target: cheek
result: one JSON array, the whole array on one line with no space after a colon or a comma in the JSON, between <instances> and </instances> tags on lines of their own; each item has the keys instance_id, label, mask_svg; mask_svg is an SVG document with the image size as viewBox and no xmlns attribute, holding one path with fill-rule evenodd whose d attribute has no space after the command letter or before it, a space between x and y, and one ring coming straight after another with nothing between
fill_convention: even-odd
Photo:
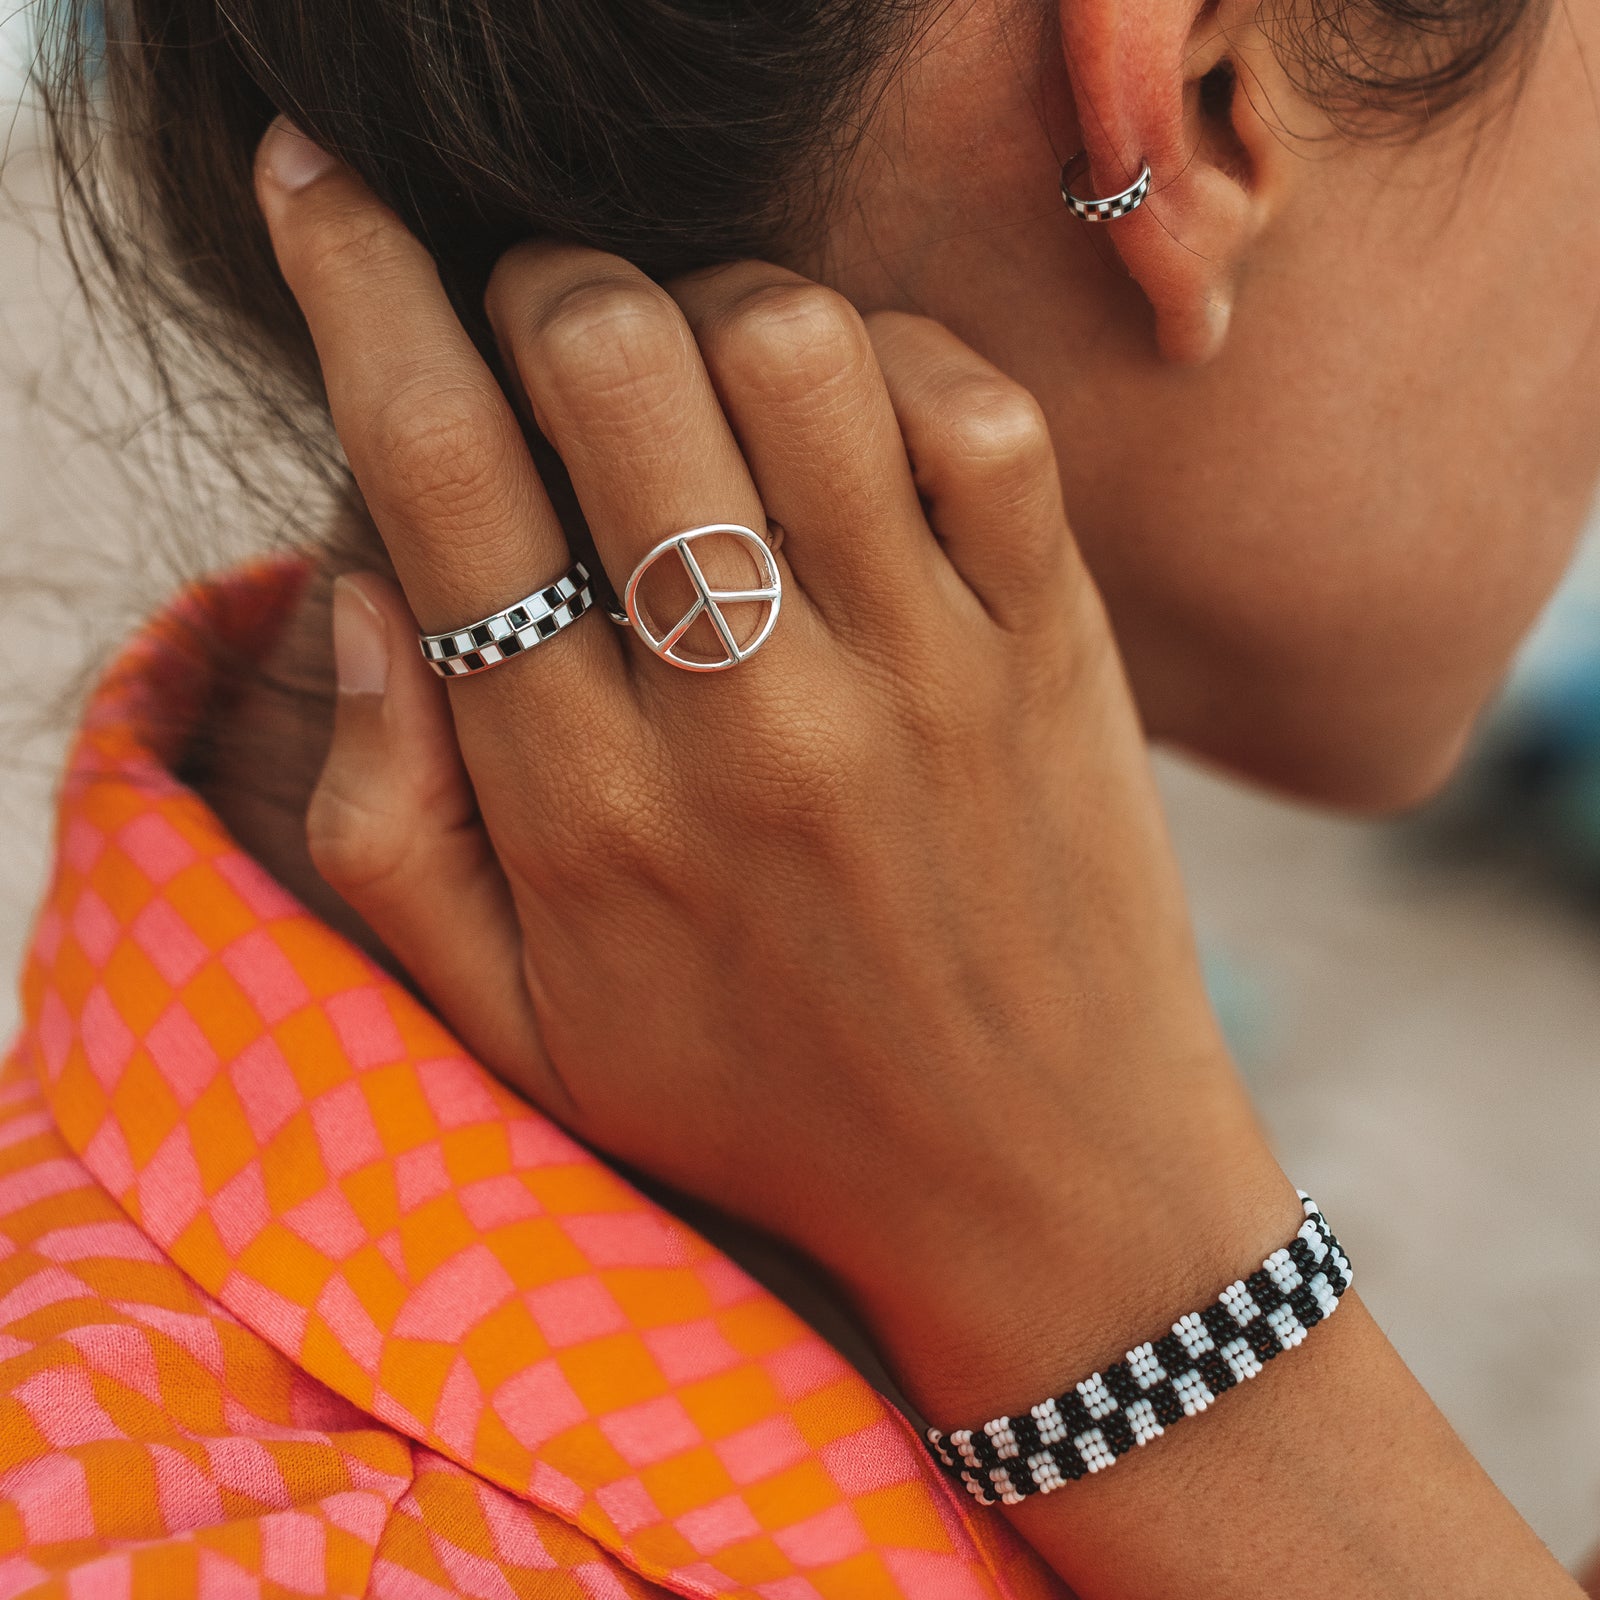
<instances>
[{"instance_id":1,"label":"cheek","mask_svg":"<svg viewBox=\"0 0 1600 1600\"><path fill-rule=\"evenodd\" d=\"M1212 404L1205 425L1172 444L1156 433L1113 490L1098 472L1079 488L1068 468L1068 501L1089 560L1103 586L1151 730L1307 797L1360 806L1410 803L1442 781L1470 723L1499 681L1520 639L1559 578L1587 505L1595 451L1556 449L1561 429L1534 425L1531 407L1513 417L1500 404L1480 405L1481 385L1429 386L1404 398L1375 396L1370 370L1348 404L1332 404L1296 382L1270 385L1270 406Z\"/></svg>"},{"instance_id":2,"label":"cheek","mask_svg":"<svg viewBox=\"0 0 1600 1600\"><path fill-rule=\"evenodd\" d=\"M1384 366L1366 357L1367 340L1351 341L1338 360L1328 341L1298 345L1272 329L1294 325L1288 315L1244 326L1224 366L1182 382L1158 404L1140 404L1141 434L1122 443L1103 436L1098 461L1122 460L1121 472L1086 465L1081 429L1064 442L1068 501L1081 542L1106 594L1151 729L1282 786L1341 804L1408 803L1442 779L1470 724L1562 570L1588 501L1597 443L1591 381L1515 385L1490 373L1496 352L1482 347L1455 362L1391 336Z\"/></svg>"},{"instance_id":3,"label":"cheek","mask_svg":"<svg viewBox=\"0 0 1600 1600\"><path fill-rule=\"evenodd\" d=\"M1212 367L1187 372L1157 367L1136 348L1070 380L1045 372L1075 528L1107 596L1151 730L1276 785L1331 803L1383 808L1420 800L1447 775L1469 727L1561 572L1588 504L1600 449L1600 147L1586 90L1558 95L1551 83L1520 144L1467 169L1459 151L1350 155L1309 181L1244 283L1229 347Z\"/></svg>"},{"instance_id":4,"label":"cheek","mask_svg":"<svg viewBox=\"0 0 1600 1600\"><path fill-rule=\"evenodd\" d=\"M1232 331L1221 358L1202 370L1163 366L1153 348L1148 307L1111 255L1107 237L1064 225L1020 180L1008 189L1004 140L988 144L987 184L891 226L844 256L893 263L892 276L842 285L866 303L903 304L937 318L1037 394L1053 424L1072 525L1106 596L1149 728L1256 778L1322 801L1366 808L1408 804L1439 784L1563 565L1587 508L1600 449L1600 130L1584 59L1600 59L1600 0L1559 7L1513 113L1472 115L1411 145L1313 145L1284 177L1283 202L1243 269Z\"/></svg>"}]
</instances>

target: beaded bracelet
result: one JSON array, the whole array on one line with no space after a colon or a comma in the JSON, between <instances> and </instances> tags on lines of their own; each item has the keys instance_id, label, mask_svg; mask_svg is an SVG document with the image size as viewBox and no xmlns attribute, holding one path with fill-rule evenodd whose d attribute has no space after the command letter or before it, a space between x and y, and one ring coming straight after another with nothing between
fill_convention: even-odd
<instances>
[{"instance_id":1,"label":"beaded bracelet","mask_svg":"<svg viewBox=\"0 0 1600 1600\"><path fill-rule=\"evenodd\" d=\"M1162 1434L1166 1426L1205 1410L1221 1393L1259 1374L1273 1357L1302 1343L1310 1329L1332 1314L1352 1280L1351 1266L1313 1199L1299 1190L1306 1219L1295 1238L1267 1258L1260 1269L1227 1287L1213 1305L1182 1317L1165 1336L1129 1351L1125 1360L1091 1376L1063 1394L1033 1406L1026 1417L994 1419L978 1430L927 1430L927 1437L943 1466L982 1504L1014 1504L1033 1494L1050 1492L1114 1464L1120 1456Z\"/></svg>"}]
</instances>

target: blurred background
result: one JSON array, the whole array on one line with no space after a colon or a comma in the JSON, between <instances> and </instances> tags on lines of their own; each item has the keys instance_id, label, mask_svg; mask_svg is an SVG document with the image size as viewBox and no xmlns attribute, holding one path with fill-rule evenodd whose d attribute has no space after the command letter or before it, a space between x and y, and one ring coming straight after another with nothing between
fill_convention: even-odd
<instances>
[{"instance_id":1,"label":"blurred background","mask_svg":"<svg viewBox=\"0 0 1600 1600\"><path fill-rule=\"evenodd\" d=\"M1363 1297L1482 1462L1562 1559L1573 1564L1600 1539L1600 539L1596 539L1550 610L1459 784L1423 815L1394 824L1329 819L1243 790L1166 758L1160 771L1220 1009L1289 1173L1322 1201L1354 1257ZM204 554L243 550L260 518L230 507L227 490L170 492L183 471L132 361L97 342L56 236L48 166L25 92L29 17L0 0L0 736L0 1026L16 1019L12 980L49 858L49 797L85 671Z\"/></svg>"}]
</instances>

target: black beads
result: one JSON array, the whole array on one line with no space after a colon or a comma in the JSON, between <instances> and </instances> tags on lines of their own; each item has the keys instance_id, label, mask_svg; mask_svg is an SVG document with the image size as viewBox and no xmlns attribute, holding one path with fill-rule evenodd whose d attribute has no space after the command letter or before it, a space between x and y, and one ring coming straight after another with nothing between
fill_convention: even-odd
<instances>
[{"instance_id":1,"label":"black beads","mask_svg":"<svg viewBox=\"0 0 1600 1600\"><path fill-rule=\"evenodd\" d=\"M931 1429L928 1436L943 1467L983 1503L1014 1503L1035 1493L1047 1493L1102 1469L1262 1370L1268 1362L1297 1345L1330 1314L1351 1282L1350 1264L1314 1202L1301 1193L1306 1220L1290 1244L1200 1312L1187 1315L1163 1335L1026 1414L994 1422L984 1429L944 1434Z\"/></svg>"}]
</instances>

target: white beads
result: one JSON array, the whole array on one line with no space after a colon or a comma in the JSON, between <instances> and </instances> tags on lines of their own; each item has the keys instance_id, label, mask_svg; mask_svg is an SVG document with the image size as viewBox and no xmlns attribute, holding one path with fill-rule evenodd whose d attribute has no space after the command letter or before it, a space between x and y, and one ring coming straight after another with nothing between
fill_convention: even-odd
<instances>
[{"instance_id":1,"label":"white beads","mask_svg":"<svg viewBox=\"0 0 1600 1600\"><path fill-rule=\"evenodd\" d=\"M1147 1342L1127 1352L1127 1363L1140 1388L1146 1390L1167 1377L1167 1372L1155 1354L1153 1342Z\"/></svg>"},{"instance_id":2,"label":"white beads","mask_svg":"<svg viewBox=\"0 0 1600 1600\"><path fill-rule=\"evenodd\" d=\"M1267 1314L1267 1321L1285 1351L1296 1347L1306 1338L1307 1330L1294 1314L1291 1308L1286 1305L1276 1308Z\"/></svg>"},{"instance_id":3,"label":"white beads","mask_svg":"<svg viewBox=\"0 0 1600 1600\"><path fill-rule=\"evenodd\" d=\"M1197 1370L1191 1369L1173 1378L1174 1389L1182 1404L1186 1416L1192 1417L1205 1410L1216 1398Z\"/></svg>"},{"instance_id":4,"label":"white beads","mask_svg":"<svg viewBox=\"0 0 1600 1600\"><path fill-rule=\"evenodd\" d=\"M1263 1370L1263 1364L1245 1339L1239 1338L1222 1347L1220 1353L1237 1380L1241 1382L1254 1378Z\"/></svg>"},{"instance_id":5,"label":"white beads","mask_svg":"<svg viewBox=\"0 0 1600 1600\"><path fill-rule=\"evenodd\" d=\"M1191 1358L1197 1358L1215 1349L1215 1343L1199 1313L1188 1313L1173 1325L1173 1331Z\"/></svg>"},{"instance_id":6,"label":"white beads","mask_svg":"<svg viewBox=\"0 0 1600 1600\"><path fill-rule=\"evenodd\" d=\"M1167 1334L1128 1349L1125 1359L1030 1407L1027 1415L997 1417L978 1430L927 1431L939 1459L983 1504L1015 1504L1033 1493L1051 1492L1083 1476L1105 1470L1123 1454L1160 1437L1175 1421L1207 1411L1230 1386L1258 1377L1271 1355L1298 1347L1315 1325L1333 1313L1351 1278L1349 1263L1313 1202L1302 1194L1306 1220L1289 1244L1267 1256L1260 1271L1229 1284L1211 1307L1179 1317Z\"/></svg>"},{"instance_id":7,"label":"white beads","mask_svg":"<svg viewBox=\"0 0 1600 1600\"><path fill-rule=\"evenodd\" d=\"M1331 1315L1338 1305L1338 1298L1325 1273L1319 1272L1310 1281L1308 1286L1324 1316Z\"/></svg>"},{"instance_id":8,"label":"white beads","mask_svg":"<svg viewBox=\"0 0 1600 1600\"><path fill-rule=\"evenodd\" d=\"M1101 1430L1097 1428L1076 1437L1073 1442L1089 1472L1094 1473L1114 1465L1116 1458Z\"/></svg>"},{"instance_id":9,"label":"white beads","mask_svg":"<svg viewBox=\"0 0 1600 1600\"><path fill-rule=\"evenodd\" d=\"M997 1456L1003 1460L1015 1457L1019 1454L1019 1446L1008 1416L985 1423L984 1431L994 1445Z\"/></svg>"},{"instance_id":10,"label":"white beads","mask_svg":"<svg viewBox=\"0 0 1600 1600\"><path fill-rule=\"evenodd\" d=\"M1032 1407L1030 1413L1038 1426L1041 1443L1052 1446L1067 1437L1068 1428L1053 1397Z\"/></svg>"},{"instance_id":11,"label":"white beads","mask_svg":"<svg viewBox=\"0 0 1600 1600\"><path fill-rule=\"evenodd\" d=\"M1287 1294L1299 1287L1303 1279L1287 1248L1281 1248L1268 1257L1263 1264L1264 1269L1283 1293Z\"/></svg>"},{"instance_id":12,"label":"white beads","mask_svg":"<svg viewBox=\"0 0 1600 1600\"><path fill-rule=\"evenodd\" d=\"M1102 1376L1097 1372L1075 1386L1092 1418L1098 1421L1118 1409L1117 1402L1108 1389Z\"/></svg>"},{"instance_id":13,"label":"white beads","mask_svg":"<svg viewBox=\"0 0 1600 1600\"><path fill-rule=\"evenodd\" d=\"M1164 1430L1156 1417L1154 1407L1149 1399L1139 1399L1126 1408L1126 1416L1133 1433L1135 1445L1142 1446L1162 1434Z\"/></svg>"},{"instance_id":14,"label":"white beads","mask_svg":"<svg viewBox=\"0 0 1600 1600\"><path fill-rule=\"evenodd\" d=\"M1260 1310L1242 1278L1227 1287L1218 1298L1220 1302L1239 1326L1244 1327L1260 1315Z\"/></svg>"},{"instance_id":15,"label":"white beads","mask_svg":"<svg viewBox=\"0 0 1600 1600\"><path fill-rule=\"evenodd\" d=\"M1298 1232L1298 1237L1307 1244L1317 1265L1323 1265L1329 1253L1329 1247L1325 1241L1321 1230L1314 1219L1308 1219Z\"/></svg>"}]
</instances>

